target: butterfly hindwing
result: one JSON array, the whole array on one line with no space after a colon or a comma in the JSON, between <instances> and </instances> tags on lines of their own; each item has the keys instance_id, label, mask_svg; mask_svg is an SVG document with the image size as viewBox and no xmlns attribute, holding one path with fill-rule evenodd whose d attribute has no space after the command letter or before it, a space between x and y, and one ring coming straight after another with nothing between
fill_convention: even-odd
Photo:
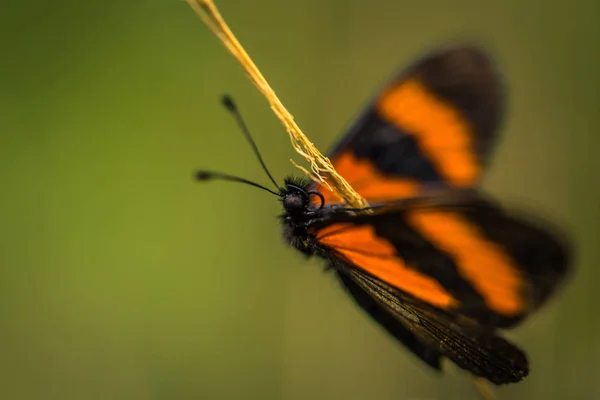
<instances>
[{"instance_id":1,"label":"butterfly hindwing","mask_svg":"<svg viewBox=\"0 0 600 400\"><path fill-rule=\"evenodd\" d=\"M441 370L441 361L442 355L431 346L423 342L416 334L412 332L410 324L402 323L398 317L385 306L385 304L378 300L374 293L358 283L354 281L348 271L338 268L337 274L341 282L362 309L366 311L369 315L389 332L394 338L398 340L423 361L436 370Z\"/></svg>"},{"instance_id":2,"label":"butterfly hindwing","mask_svg":"<svg viewBox=\"0 0 600 400\"><path fill-rule=\"evenodd\" d=\"M357 192L369 201L391 200L419 193L423 185L445 184L458 187L471 187L476 185L491 152L504 105L502 84L490 58L479 48L472 46L462 46L441 49L426 56L383 88L359 119L331 152L329 156L337 172L343 176ZM327 189L319 188L328 202L337 201Z\"/></svg>"},{"instance_id":3,"label":"butterfly hindwing","mask_svg":"<svg viewBox=\"0 0 600 400\"><path fill-rule=\"evenodd\" d=\"M338 275L343 283L363 307L361 299L370 302L370 309L366 309L379 322L388 320L388 324L381 324L390 332L403 332L402 342L424 361L438 370L441 356L447 357L461 368L467 370L476 376L483 377L496 384L502 384L521 381L528 373L528 364L526 356L519 348L472 320L449 314L437 310L426 304L407 297L404 293L365 273L358 269L346 265L338 268Z\"/></svg>"}]
</instances>

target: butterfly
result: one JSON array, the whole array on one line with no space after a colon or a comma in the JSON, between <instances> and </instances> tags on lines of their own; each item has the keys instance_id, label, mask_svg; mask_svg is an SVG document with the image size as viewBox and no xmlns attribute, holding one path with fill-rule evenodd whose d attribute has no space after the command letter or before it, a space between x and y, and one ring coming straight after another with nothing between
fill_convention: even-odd
<instances>
[{"instance_id":1,"label":"butterfly","mask_svg":"<svg viewBox=\"0 0 600 400\"><path fill-rule=\"evenodd\" d=\"M321 183L305 178L286 178L281 186L273 179L232 100L225 96L224 103L237 119L265 171L277 189L273 190L239 177L218 172L198 171L197 180L225 179L257 186L278 196L284 209L280 219L286 242L306 256L322 259L356 303L382 327L426 364L441 371L443 359L448 359L461 368L496 385L518 382L529 374L529 364L525 352L502 336L501 330L516 326L548 300L570 273L571 248L566 236L559 230L532 216L505 209L479 187L497 138L505 104L504 85L491 57L478 46L460 45L439 48L420 59L385 85L358 119L328 155L334 167L370 205L361 209L349 208Z\"/></svg>"}]
</instances>

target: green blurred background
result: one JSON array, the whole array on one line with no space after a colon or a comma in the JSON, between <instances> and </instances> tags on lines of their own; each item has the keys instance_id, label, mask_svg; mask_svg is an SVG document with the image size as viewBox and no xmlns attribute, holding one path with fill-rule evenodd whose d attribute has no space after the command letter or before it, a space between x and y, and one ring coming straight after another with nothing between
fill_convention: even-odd
<instances>
[{"instance_id":1,"label":"green blurred background","mask_svg":"<svg viewBox=\"0 0 600 400\"><path fill-rule=\"evenodd\" d=\"M0 399L461 399L478 398L466 375L449 364L443 377L428 370L357 309L317 261L307 261L283 244L275 217L280 211L276 199L253 188L227 184L199 185L190 179L194 168L205 167L236 173L260 182L268 182L234 122L218 103L222 92L234 94L272 171L279 177L298 172L288 161L294 154L282 126L230 56L183 1L4 1L0 13ZM476 38L494 51L510 85L510 103L504 133L484 187L500 198L551 216L571 229L578 243L577 273L561 296L509 336L529 351L533 374L522 383L498 390L503 399L600 399L597 362L600 356L598 239L600 92L600 2L593 0L530 3L519 1L323 1L218 1L217 5L305 132L324 151L382 83L397 69L440 42L455 38Z\"/></svg>"}]
</instances>

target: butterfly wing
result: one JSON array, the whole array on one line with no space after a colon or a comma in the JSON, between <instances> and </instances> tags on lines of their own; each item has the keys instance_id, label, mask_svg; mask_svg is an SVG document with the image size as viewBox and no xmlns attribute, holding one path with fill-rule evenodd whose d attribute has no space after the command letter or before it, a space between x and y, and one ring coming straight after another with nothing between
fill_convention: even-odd
<instances>
[{"instance_id":1,"label":"butterfly wing","mask_svg":"<svg viewBox=\"0 0 600 400\"><path fill-rule=\"evenodd\" d=\"M418 199L401 207L382 208L371 214L342 214L334 220L325 222L314 230L315 243L322 251L357 267L411 296L440 309L466 315L492 327L510 327L544 303L567 274L570 257L569 245L559 232L542 221L534 221L530 216L512 215L479 195L473 194L471 200L461 200L460 204L449 200L451 196L440 195L434 202Z\"/></svg>"},{"instance_id":2,"label":"butterfly wing","mask_svg":"<svg viewBox=\"0 0 600 400\"><path fill-rule=\"evenodd\" d=\"M472 187L477 184L491 151L504 105L502 85L491 60L481 49L471 46L463 46L441 49L428 55L387 84L375 98L364 113L330 153L329 157L338 173L345 177L355 190L369 201L384 201L417 194L424 185L445 184L456 187ZM325 195L328 202L338 201L330 191L321 187L315 187Z\"/></svg>"},{"instance_id":3,"label":"butterfly wing","mask_svg":"<svg viewBox=\"0 0 600 400\"><path fill-rule=\"evenodd\" d=\"M527 374L527 362L522 352L496 334L497 328L512 327L545 302L568 273L569 247L561 236L543 224L521 216L512 215L474 193L471 200L449 201L453 196L443 195L433 202L418 199L403 206L379 209L371 214L343 214L314 228L315 246L337 272L342 282L361 307L387 330L430 366L438 369L441 356L448 357L460 366L495 383L515 382Z\"/></svg>"}]
</instances>

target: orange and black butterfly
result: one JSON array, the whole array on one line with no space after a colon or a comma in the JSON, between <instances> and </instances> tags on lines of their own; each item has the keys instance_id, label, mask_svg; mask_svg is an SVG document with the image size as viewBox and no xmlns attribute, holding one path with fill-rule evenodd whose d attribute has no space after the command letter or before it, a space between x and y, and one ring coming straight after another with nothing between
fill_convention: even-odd
<instances>
[{"instance_id":1,"label":"orange and black butterfly","mask_svg":"<svg viewBox=\"0 0 600 400\"><path fill-rule=\"evenodd\" d=\"M284 210L281 219L285 241L305 255L321 257L359 306L425 363L440 371L442 358L448 358L461 368L497 384L517 382L529 374L528 360L524 352L501 336L499 330L515 326L547 301L567 274L570 259L569 246L558 232L531 218L506 211L477 188L493 148L504 107L503 86L490 58L478 47L465 46L441 49L426 56L387 85L328 156L335 168L371 206L365 209L350 209L333 196L329 190L308 179L286 179L280 188L267 170L233 102L225 97L225 105L234 113L277 191L240 178L218 172L200 171L196 176L198 180L223 179L244 182L270 191L280 197Z\"/></svg>"}]
</instances>

